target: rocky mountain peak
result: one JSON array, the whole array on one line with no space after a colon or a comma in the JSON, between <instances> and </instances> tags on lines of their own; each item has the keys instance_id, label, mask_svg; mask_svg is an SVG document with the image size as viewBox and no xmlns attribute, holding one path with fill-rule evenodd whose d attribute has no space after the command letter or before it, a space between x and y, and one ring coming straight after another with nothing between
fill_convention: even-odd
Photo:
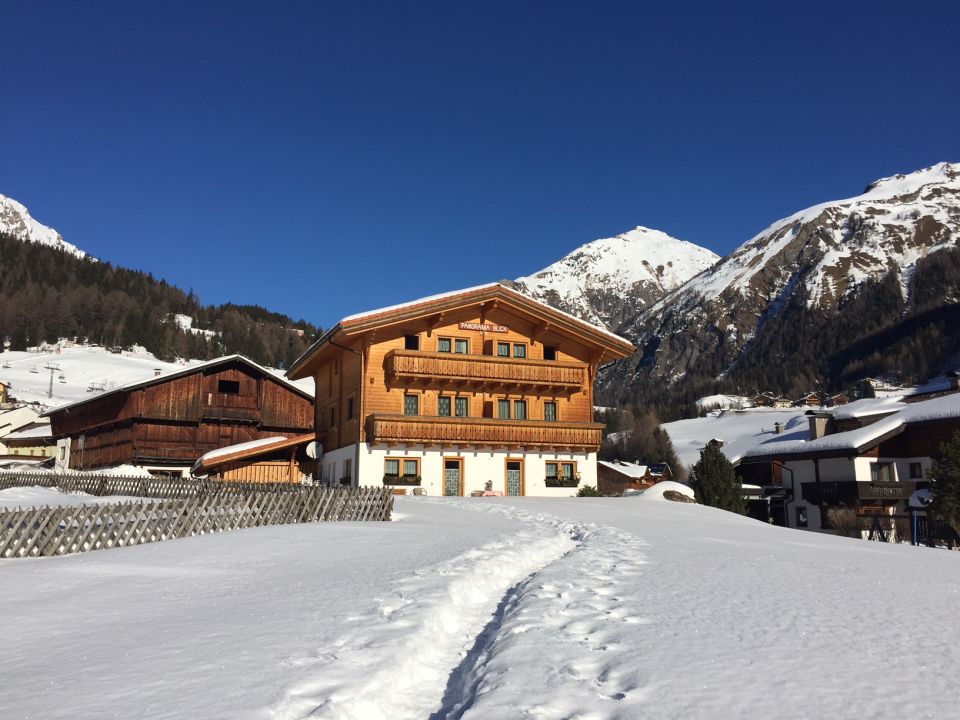
<instances>
[{"instance_id":1,"label":"rocky mountain peak","mask_svg":"<svg viewBox=\"0 0 960 720\"><path fill-rule=\"evenodd\" d=\"M24 241L51 246L80 258L85 257L86 253L75 246L65 241L57 231L36 221L30 214L25 206L13 199L0 194L0 232L7 233Z\"/></svg>"}]
</instances>

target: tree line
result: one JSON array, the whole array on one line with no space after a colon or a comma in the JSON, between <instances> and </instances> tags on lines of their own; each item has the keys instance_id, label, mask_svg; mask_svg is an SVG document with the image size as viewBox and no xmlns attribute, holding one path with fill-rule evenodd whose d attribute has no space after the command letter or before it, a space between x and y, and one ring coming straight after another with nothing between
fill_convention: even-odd
<instances>
[{"instance_id":1,"label":"tree line","mask_svg":"<svg viewBox=\"0 0 960 720\"><path fill-rule=\"evenodd\" d=\"M0 233L0 338L8 338L14 351L44 343L53 343L62 338L76 338L107 347L141 345L166 362L178 358L210 359L226 354L240 353L265 366L287 368L319 334L321 329L301 319L296 321L258 306L226 304L218 306L203 305L197 295L141 271L130 270L90 258L78 258L66 252ZM209 331L213 334L195 333L180 328L172 317L178 313L192 318L194 328Z\"/></svg>"}]
</instances>

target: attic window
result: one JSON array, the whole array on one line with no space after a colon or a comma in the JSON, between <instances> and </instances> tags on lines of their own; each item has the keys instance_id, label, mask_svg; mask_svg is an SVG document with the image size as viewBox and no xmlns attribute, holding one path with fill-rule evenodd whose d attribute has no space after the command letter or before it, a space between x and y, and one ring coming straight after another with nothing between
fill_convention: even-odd
<instances>
[{"instance_id":1,"label":"attic window","mask_svg":"<svg viewBox=\"0 0 960 720\"><path fill-rule=\"evenodd\" d=\"M232 380L224 380L222 379L218 381L218 393L225 394L239 394L240 390L240 382Z\"/></svg>"},{"instance_id":2,"label":"attic window","mask_svg":"<svg viewBox=\"0 0 960 720\"><path fill-rule=\"evenodd\" d=\"M405 350L413 350L415 351L420 349L420 339L419 335L404 335Z\"/></svg>"},{"instance_id":3,"label":"attic window","mask_svg":"<svg viewBox=\"0 0 960 720\"><path fill-rule=\"evenodd\" d=\"M557 360L557 348L549 346L544 346L543 350L543 354L544 360Z\"/></svg>"}]
</instances>

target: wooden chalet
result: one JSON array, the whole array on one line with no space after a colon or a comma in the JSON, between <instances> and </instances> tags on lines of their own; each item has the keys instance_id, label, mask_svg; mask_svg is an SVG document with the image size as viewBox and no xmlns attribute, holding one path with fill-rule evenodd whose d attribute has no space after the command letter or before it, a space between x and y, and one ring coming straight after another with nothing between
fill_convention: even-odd
<instances>
[{"instance_id":1,"label":"wooden chalet","mask_svg":"<svg viewBox=\"0 0 960 720\"><path fill-rule=\"evenodd\" d=\"M233 355L190 367L176 373L148 378L48 412L59 449L58 464L73 469L90 469L129 464L162 473L185 474L199 456L217 448L279 435L290 437L312 431L314 409L311 395L244 357Z\"/></svg>"},{"instance_id":2,"label":"wooden chalet","mask_svg":"<svg viewBox=\"0 0 960 720\"><path fill-rule=\"evenodd\" d=\"M286 482L299 483L311 479L316 466L316 460L308 454L307 447L315 438L311 432L289 438L281 436L226 447L211 451L202 456L191 469L191 474L197 477L208 477L216 480L270 483Z\"/></svg>"},{"instance_id":3,"label":"wooden chalet","mask_svg":"<svg viewBox=\"0 0 960 720\"><path fill-rule=\"evenodd\" d=\"M323 478L332 484L348 479L355 485L419 486L429 495L462 495L477 491L502 492L509 495L570 495L583 485L596 485L596 454L601 444L603 425L593 422L593 386L598 365L628 356L634 347L619 337L498 284L490 284L345 318L313 345L287 372L292 379L314 377L316 386L316 437L323 450Z\"/></svg>"},{"instance_id":4,"label":"wooden chalet","mask_svg":"<svg viewBox=\"0 0 960 720\"><path fill-rule=\"evenodd\" d=\"M823 405L823 401L820 394L817 392L809 392L796 400L794 404L795 406L804 407L819 407Z\"/></svg>"}]
</instances>

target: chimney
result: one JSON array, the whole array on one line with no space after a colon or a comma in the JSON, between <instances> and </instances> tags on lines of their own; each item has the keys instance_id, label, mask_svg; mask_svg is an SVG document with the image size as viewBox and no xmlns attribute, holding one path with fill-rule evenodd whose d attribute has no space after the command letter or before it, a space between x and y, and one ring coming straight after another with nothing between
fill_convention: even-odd
<instances>
[{"instance_id":1,"label":"chimney","mask_svg":"<svg viewBox=\"0 0 960 720\"><path fill-rule=\"evenodd\" d=\"M778 434L782 434L783 430L783 424L780 422L776 422L774 426L774 433L780 435Z\"/></svg>"},{"instance_id":2,"label":"chimney","mask_svg":"<svg viewBox=\"0 0 960 720\"><path fill-rule=\"evenodd\" d=\"M828 416L820 414L810 414L808 417L810 436L810 440L815 440L827 434L827 426Z\"/></svg>"},{"instance_id":3,"label":"chimney","mask_svg":"<svg viewBox=\"0 0 960 720\"><path fill-rule=\"evenodd\" d=\"M160 368L154 368L154 376L157 377L161 375L162 369Z\"/></svg>"},{"instance_id":4,"label":"chimney","mask_svg":"<svg viewBox=\"0 0 960 720\"><path fill-rule=\"evenodd\" d=\"M960 371L954 370L947 373L947 377L949 382L949 386L951 390L956 390L960 389Z\"/></svg>"}]
</instances>

